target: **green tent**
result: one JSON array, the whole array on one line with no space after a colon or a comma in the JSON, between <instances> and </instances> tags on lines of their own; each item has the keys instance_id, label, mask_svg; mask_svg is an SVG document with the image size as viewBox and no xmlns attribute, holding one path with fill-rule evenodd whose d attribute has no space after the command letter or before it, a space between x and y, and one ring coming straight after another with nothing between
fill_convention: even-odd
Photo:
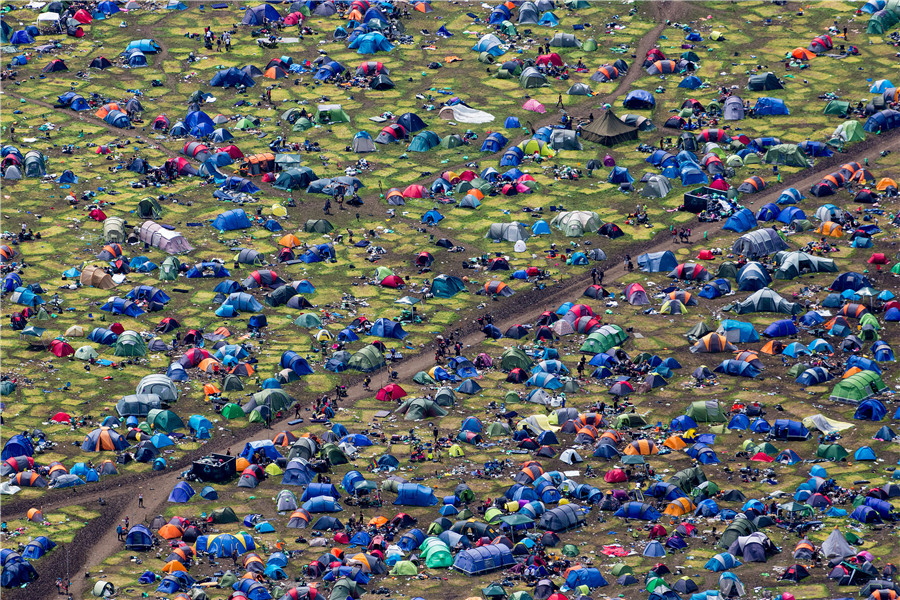
<instances>
[{"instance_id":1,"label":"green tent","mask_svg":"<svg viewBox=\"0 0 900 600\"><path fill-rule=\"evenodd\" d=\"M377 347L368 344L352 355L348 364L348 368L367 373L375 371L386 366L384 357Z\"/></svg>"},{"instance_id":2,"label":"green tent","mask_svg":"<svg viewBox=\"0 0 900 600\"><path fill-rule=\"evenodd\" d=\"M380 281L394 274L392 270L388 267L384 266L380 266L375 269L374 279Z\"/></svg>"},{"instance_id":3,"label":"green tent","mask_svg":"<svg viewBox=\"0 0 900 600\"><path fill-rule=\"evenodd\" d=\"M600 328L589 335L580 349L581 352L595 354L605 352L616 346L621 344L627 339L627 335L623 329L617 325L605 325Z\"/></svg>"},{"instance_id":4,"label":"green tent","mask_svg":"<svg viewBox=\"0 0 900 600\"><path fill-rule=\"evenodd\" d=\"M434 402L443 407L452 407L456 402L456 396L454 390L450 387L442 387L434 394Z\"/></svg>"},{"instance_id":5,"label":"green tent","mask_svg":"<svg viewBox=\"0 0 900 600\"><path fill-rule=\"evenodd\" d=\"M416 566L413 562L406 560L401 560L396 563L389 574L393 576L415 576L418 574L418 570Z\"/></svg>"},{"instance_id":6,"label":"green tent","mask_svg":"<svg viewBox=\"0 0 900 600\"><path fill-rule=\"evenodd\" d=\"M74 354L75 358L86 361L92 359L96 359L100 356L93 347L86 345L77 349Z\"/></svg>"},{"instance_id":7,"label":"green tent","mask_svg":"<svg viewBox=\"0 0 900 600\"><path fill-rule=\"evenodd\" d=\"M234 128L240 130L246 130L255 128L257 126L250 118L244 117L237 122Z\"/></svg>"},{"instance_id":8,"label":"green tent","mask_svg":"<svg viewBox=\"0 0 900 600\"><path fill-rule=\"evenodd\" d=\"M526 89L530 89L542 87L548 85L546 76L544 75L534 67L527 67L518 78L522 87Z\"/></svg>"},{"instance_id":9,"label":"green tent","mask_svg":"<svg viewBox=\"0 0 900 600\"><path fill-rule=\"evenodd\" d=\"M834 388L829 400L842 402L859 403L883 391L886 387L879 374L873 371L864 370L842 380Z\"/></svg>"},{"instance_id":10,"label":"green tent","mask_svg":"<svg viewBox=\"0 0 900 600\"><path fill-rule=\"evenodd\" d=\"M615 422L615 429L630 428L639 428L647 426L645 419L641 415L629 413L627 414L622 414L617 416Z\"/></svg>"},{"instance_id":11,"label":"green tent","mask_svg":"<svg viewBox=\"0 0 900 600\"><path fill-rule=\"evenodd\" d=\"M421 556L425 562L425 566L429 568L447 568L453 565L453 558L447 545L438 538L433 537L425 540L421 547Z\"/></svg>"},{"instance_id":12,"label":"green tent","mask_svg":"<svg viewBox=\"0 0 900 600\"><path fill-rule=\"evenodd\" d=\"M222 387L222 391L241 391L245 388L241 380L237 375L233 374L229 374L224 377Z\"/></svg>"},{"instance_id":13,"label":"green tent","mask_svg":"<svg viewBox=\"0 0 900 600\"><path fill-rule=\"evenodd\" d=\"M180 268L180 262L175 256L168 256L162 263L160 268L159 277L159 281L173 281L177 279Z\"/></svg>"},{"instance_id":14,"label":"green tent","mask_svg":"<svg viewBox=\"0 0 900 600\"><path fill-rule=\"evenodd\" d=\"M459 134L450 134L441 139L439 146L443 149L452 149L464 145L464 142L462 138Z\"/></svg>"},{"instance_id":15,"label":"green tent","mask_svg":"<svg viewBox=\"0 0 900 600\"><path fill-rule=\"evenodd\" d=\"M565 0L565 6L568 10L572 10L585 9L590 8L590 3L586 0Z\"/></svg>"},{"instance_id":16,"label":"green tent","mask_svg":"<svg viewBox=\"0 0 900 600\"><path fill-rule=\"evenodd\" d=\"M245 414L239 404L233 403L229 403L222 407L221 413L224 419L228 419L243 418Z\"/></svg>"},{"instance_id":17,"label":"green tent","mask_svg":"<svg viewBox=\"0 0 900 600\"><path fill-rule=\"evenodd\" d=\"M293 132L302 132L312 128L314 125L309 119L305 117L301 117L293 124L292 129Z\"/></svg>"},{"instance_id":18,"label":"green tent","mask_svg":"<svg viewBox=\"0 0 900 600\"><path fill-rule=\"evenodd\" d=\"M685 335L689 338L694 338L698 340L705 336L713 331L705 322L700 322L691 328Z\"/></svg>"},{"instance_id":19,"label":"green tent","mask_svg":"<svg viewBox=\"0 0 900 600\"><path fill-rule=\"evenodd\" d=\"M171 433L179 429L184 429L185 426L181 418L171 410L163 409L150 409L147 416L146 420L153 430L162 431L166 433Z\"/></svg>"},{"instance_id":20,"label":"green tent","mask_svg":"<svg viewBox=\"0 0 900 600\"><path fill-rule=\"evenodd\" d=\"M115 356L124 357L142 357L146 355L147 351L146 343L140 335L133 331L125 331L117 339L114 352Z\"/></svg>"},{"instance_id":21,"label":"green tent","mask_svg":"<svg viewBox=\"0 0 900 600\"><path fill-rule=\"evenodd\" d=\"M583 44L581 49L585 52L593 52L597 51L598 47L597 42L592 38L588 38Z\"/></svg>"},{"instance_id":22,"label":"green tent","mask_svg":"<svg viewBox=\"0 0 900 600\"><path fill-rule=\"evenodd\" d=\"M304 231L308 233L316 233L325 234L334 230L334 226L328 220L322 219L312 219L306 221L304 225Z\"/></svg>"},{"instance_id":23,"label":"green tent","mask_svg":"<svg viewBox=\"0 0 900 600\"><path fill-rule=\"evenodd\" d=\"M834 260L815 256L809 254L801 251L795 251L791 252L783 251L775 254L775 263L778 267L774 275L774 279L786 280L790 280L807 273L824 272L837 272L838 270Z\"/></svg>"},{"instance_id":24,"label":"green tent","mask_svg":"<svg viewBox=\"0 0 900 600\"><path fill-rule=\"evenodd\" d=\"M436 381L425 371L420 371L414 375L413 380L416 383L422 385L435 385Z\"/></svg>"},{"instance_id":25,"label":"green tent","mask_svg":"<svg viewBox=\"0 0 900 600\"><path fill-rule=\"evenodd\" d=\"M839 462L848 456L849 452L839 444L820 444L817 449L816 456L819 458L825 459L834 462Z\"/></svg>"},{"instance_id":26,"label":"green tent","mask_svg":"<svg viewBox=\"0 0 900 600\"><path fill-rule=\"evenodd\" d=\"M356 582L344 576L335 583L329 596L329 600L345 600L349 597L354 598L359 598L366 590L361 589Z\"/></svg>"},{"instance_id":27,"label":"green tent","mask_svg":"<svg viewBox=\"0 0 900 600\"><path fill-rule=\"evenodd\" d=\"M500 422L495 422L488 425L483 434L489 437L495 437L506 436L510 435L510 431L508 426L504 423Z\"/></svg>"},{"instance_id":28,"label":"green tent","mask_svg":"<svg viewBox=\"0 0 900 600\"><path fill-rule=\"evenodd\" d=\"M429 418L447 416L448 412L432 400L421 398L417 398L403 402L394 412L404 415L404 419L408 421L421 420Z\"/></svg>"},{"instance_id":29,"label":"green tent","mask_svg":"<svg viewBox=\"0 0 900 600\"><path fill-rule=\"evenodd\" d=\"M479 54L478 61L484 64L493 64L495 61L494 57L486 51Z\"/></svg>"},{"instance_id":30,"label":"green tent","mask_svg":"<svg viewBox=\"0 0 900 600\"><path fill-rule=\"evenodd\" d=\"M295 325L306 328L321 327L322 322L320 317L314 313L303 313L294 320Z\"/></svg>"},{"instance_id":31,"label":"green tent","mask_svg":"<svg viewBox=\"0 0 900 600\"><path fill-rule=\"evenodd\" d=\"M0 396L7 396L12 394L15 392L17 385L13 382L8 380L6 381L0 382Z\"/></svg>"},{"instance_id":32,"label":"green tent","mask_svg":"<svg viewBox=\"0 0 900 600\"><path fill-rule=\"evenodd\" d=\"M492 583L487 587L482 589L482 595L486 598L505 598L507 594L506 590L500 585L496 583Z\"/></svg>"},{"instance_id":33,"label":"green tent","mask_svg":"<svg viewBox=\"0 0 900 600\"><path fill-rule=\"evenodd\" d=\"M771 164L809 168L811 165L805 154L797 144L779 144L769 148L766 153L763 161L767 164Z\"/></svg>"},{"instance_id":34,"label":"green tent","mask_svg":"<svg viewBox=\"0 0 900 600\"><path fill-rule=\"evenodd\" d=\"M841 140L846 143L850 143L862 141L865 139L865 133L863 124L856 120L847 120L839 125L835 130L831 137Z\"/></svg>"},{"instance_id":35,"label":"green tent","mask_svg":"<svg viewBox=\"0 0 900 600\"><path fill-rule=\"evenodd\" d=\"M413 152L426 152L438 146L441 141L440 137L432 131L427 130L419 133L413 138L407 148L408 151Z\"/></svg>"},{"instance_id":36,"label":"green tent","mask_svg":"<svg viewBox=\"0 0 900 600\"><path fill-rule=\"evenodd\" d=\"M533 600L533 597L526 591L516 591L510 596L510 600Z\"/></svg>"},{"instance_id":37,"label":"green tent","mask_svg":"<svg viewBox=\"0 0 900 600\"><path fill-rule=\"evenodd\" d=\"M503 20L499 27L500 32L507 35L514 36L518 34L517 30L514 24L507 20Z\"/></svg>"},{"instance_id":38,"label":"green tent","mask_svg":"<svg viewBox=\"0 0 900 600\"><path fill-rule=\"evenodd\" d=\"M611 572L613 576L618 578L623 575L632 574L634 573L633 568L623 563L618 563L613 566Z\"/></svg>"},{"instance_id":39,"label":"green tent","mask_svg":"<svg viewBox=\"0 0 900 600\"><path fill-rule=\"evenodd\" d=\"M874 13L868 22L866 34L882 35L895 26L900 20L900 16L889 10L881 10Z\"/></svg>"},{"instance_id":40,"label":"green tent","mask_svg":"<svg viewBox=\"0 0 900 600\"><path fill-rule=\"evenodd\" d=\"M322 449L322 456L328 460L330 464L334 466L349 463L348 459L345 453L334 443L328 443Z\"/></svg>"},{"instance_id":41,"label":"green tent","mask_svg":"<svg viewBox=\"0 0 900 600\"><path fill-rule=\"evenodd\" d=\"M162 214L162 208L158 201L155 197L146 197L139 201L137 209L139 217L143 219L159 219Z\"/></svg>"},{"instance_id":42,"label":"green tent","mask_svg":"<svg viewBox=\"0 0 900 600\"><path fill-rule=\"evenodd\" d=\"M726 421L726 416L717 400L700 400L691 403L684 413L698 423L718 423Z\"/></svg>"},{"instance_id":43,"label":"green tent","mask_svg":"<svg viewBox=\"0 0 900 600\"><path fill-rule=\"evenodd\" d=\"M454 296L458 293L465 290L465 285L461 279L457 277L441 274L434 278L432 282L430 292L437 298L450 298Z\"/></svg>"},{"instance_id":44,"label":"green tent","mask_svg":"<svg viewBox=\"0 0 900 600\"><path fill-rule=\"evenodd\" d=\"M9 44L10 36L12 29L8 23L4 20L5 21L0 21L0 43L5 44L3 45Z\"/></svg>"},{"instance_id":45,"label":"green tent","mask_svg":"<svg viewBox=\"0 0 900 600\"><path fill-rule=\"evenodd\" d=\"M562 549L562 555L569 557L575 557L579 555L579 548L572 544L565 544Z\"/></svg>"},{"instance_id":46,"label":"green tent","mask_svg":"<svg viewBox=\"0 0 900 600\"><path fill-rule=\"evenodd\" d=\"M249 423L265 423L266 421L261 412L259 408L254 408L250 413L248 419Z\"/></svg>"},{"instance_id":47,"label":"green tent","mask_svg":"<svg viewBox=\"0 0 900 600\"><path fill-rule=\"evenodd\" d=\"M823 114L828 115L843 116L849 114L850 103L849 101L837 100L831 100L825 107Z\"/></svg>"},{"instance_id":48,"label":"green tent","mask_svg":"<svg viewBox=\"0 0 900 600\"><path fill-rule=\"evenodd\" d=\"M500 366L501 370L508 372L515 368L519 368L528 371L531 369L533 363L532 359L528 357L522 349L518 348L509 348L502 353L500 361Z\"/></svg>"},{"instance_id":49,"label":"green tent","mask_svg":"<svg viewBox=\"0 0 900 600\"><path fill-rule=\"evenodd\" d=\"M339 104L320 104L317 108L317 112L315 116L315 122L319 124L338 123L350 123L350 118Z\"/></svg>"},{"instance_id":50,"label":"green tent","mask_svg":"<svg viewBox=\"0 0 900 600\"><path fill-rule=\"evenodd\" d=\"M268 388L256 393L252 395L252 400L255 401L257 406L268 406L274 412L288 408L291 403L291 399L283 389L279 388Z\"/></svg>"},{"instance_id":51,"label":"green tent","mask_svg":"<svg viewBox=\"0 0 900 600\"><path fill-rule=\"evenodd\" d=\"M217 524L238 523L239 521L235 513L231 507L224 507L211 511L211 523ZM237 581L236 577L233 581ZM220 580L220 584L224 581Z\"/></svg>"}]
</instances>

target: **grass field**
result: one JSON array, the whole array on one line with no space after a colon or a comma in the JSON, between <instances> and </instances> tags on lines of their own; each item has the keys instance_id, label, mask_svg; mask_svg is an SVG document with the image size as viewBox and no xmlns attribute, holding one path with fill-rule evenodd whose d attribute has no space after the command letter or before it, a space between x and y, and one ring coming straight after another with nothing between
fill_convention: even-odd
<instances>
[{"instance_id":1,"label":"grass field","mask_svg":"<svg viewBox=\"0 0 900 600\"><path fill-rule=\"evenodd\" d=\"M785 143L828 140L843 118L823 114L827 92L857 104L875 80L895 77L896 49L884 37L865 34L867 17L854 17L857 2L773 3L757 1L656 7L648 3L592 2L586 9L557 8L558 28L519 25L516 47L497 60L534 58L537 46L576 24L591 24L575 35L596 40L599 49L554 48L570 66L583 59L588 71L534 90L495 76L499 65L481 63L471 47L487 32L489 10L476 2L436 3L434 12L402 20L409 38L388 54L361 55L331 34L346 18L311 16L304 24L314 30L299 43L261 49L236 3L220 10L191 1L187 11L135 10L84 26L84 38L62 37L48 56L22 44L4 56L31 55L0 95L3 143L45 154L48 177L2 180L3 231L16 233L24 223L42 237L16 246L16 267L25 285L40 283L47 302L58 292L63 307L30 324L46 329L42 340L65 339L74 349L89 344L116 368L56 357L7 327L2 330L2 374L18 384L3 400L3 440L20 431L40 429L54 445L34 457L39 465L98 462L115 454L83 452L80 442L146 374L163 373L187 348L122 361L106 346L64 334L71 326L110 327L114 322L150 337L163 316L208 333L223 325L231 331L227 343L245 343L256 363L243 391L224 394L239 405L279 370L281 353L292 349L308 360L315 373L284 387L303 407L304 424L267 431L243 418L225 420L202 393L210 378L194 369L172 408L185 422L196 413L213 421L212 442L196 439L184 429L162 453L170 468L160 473L137 461L118 468L149 499L164 498L175 479L171 467L215 448L239 453L245 440L270 438L280 429L321 436L333 422L358 432L401 436L389 449L402 462L397 475L431 486L439 499L466 481L478 499L502 496L529 455L509 437L488 438L479 446L462 444L465 457L411 464L405 433L430 436L430 424L375 415L393 407L358 388L326 426L309 422L313 400L360 375L324 371L317 331L292 324L302 311L265 305L268 326L259 334L247 330L248 312L228 319L215 316L215 279L160 281L159 272L131 273L115 289L62 289L64 270L106 264L95 257L105 244L102 224L88 216L88 203L139 227L137 204L143 197L166 195L160 221L180 231L196 249L178 259L187 264L221 259L238 283L258 268L273 268L286 282L308 279L317 290L307 297L333 337L358 317L398 319L402 295L418 296L440 272L466 278L467 293L417 304L422 323L405 324L406 340L382 340L405 356L399 366L422 363L399 381L411 398L435 392L412 381L412 372L429 368L435 337L462 328L470 360L482 352L496 358L511 345L532 349L532 335L519 340L468 335L475 317L490 311L506 328L537 309L555 311L564 300L588 304L603 322L628 328L624 351L676 358L682 365L665 386L629 399L652 428L634 435L665 439L656 424L666 425L694 400L718 400L721 405L762 402L768 420L822 415L854 424L838 441L852 454L845 463L824 466L841 487L875 487L891 481L899 456L896 444L870 439L893 416L898 379L892 363L882 363L888 417L881 423L853 420L854 408L827 399L834 383L803 389L785 371L799 360L760 355L766 369L756 379L719 376L713 385L697 386L690 374L702 364L712 369L726 356L688 353L687 330L702 320L714 330L725 317L751 322L759 333L782 315L764 313L736 316L723 310L747 292L702 301L683 315L660 315L628 304L620 294L628 283L642 283L657 309L671 280L663 273L619 273L623 256L671 246L665 232L673 227L691 226L695 243L673 247L679 262L693 261L701 248L730 248L737 235L678 211L687 190L676 177L666 198L648 200L638 194L643 173L657 173L633 142L608 148L585 142L581 151L565 150L539 163L526 159L518 168L535 179L533 194L488 195L474 211L432 198L407 198L405 206L388 206L386 192L413 184L429 185L445 171L498 169L501 155L478 151L488 133L500 130L514 145L531 138L530 128L559 123L558 97L577 121L602 112L602 103L650 118L658 129L640 134L640 142L656 147L682 133L661 126L689 98L708 106L727 87L752 104L764 94L783 98L791 114L719 123L751 138L776 137ZM283 192L253 177L261 191L242 207L255 222L250 229L219 232L209 222L234 205L214 198L215 184L187 176L158 188L132 187L142 177L123 168L137 155L154 165L180 155L190 138L176 139L150 129L158 114L180 122L195 91L210 92L216 99L201 106L209 116L224 115L234 144L247 156L266 151L275 138L319 143L320 151L299 154L319 178L336 177L363 155L372 168L359 174L363 206L323 216L324 195ZM719 577L702 567L715 552L711 533L722 521L695 518L700 536L664 560L641 556L647 537L647 523L616 518L592 509L588 527L561 535L613 584L590 596L647 597L642 584L622 589L610 573L622 561L641 579L660 560L678 577L688 575L703 589L716 589ZM253 535L264 560L280 540L293 552L285 581L266 583L275 599L301 579L301 568L327 550L293 540L310 532L286 528L289 513L274 512L279 477L272 477L253 490L216 484L219 500L155 505L129 516L136 523L161 515L201 519L218 507L231 506L238 515L263 514L276 532ZM26 521L24 511L6 514L5 548L44 534L61 546L34 564L44 581L58 576L43 566L78 545L77 532L100 518L92 485L115 497L114 476L73 490L23 489L9 500L18 508L48 504L45 525ZM780 450L790 447L805 460L797 465L761 465L736 455L744 441L764 442L764 435L723 429L714 446L722 464L703 466L708 479L755 499L793 490L806 479L816 453L817 433L805 442L771 442ZM324 55L354 72L361 61L378 60L388 67L395 89L383 91L318 83L309 69L277 81L261 78L245 94L208 85L218 69L256 65L284 56L298 63ZM764 530L782 551L765 564L751 563L734 570L752 595L790 591L798 600L853 595L857 589L837 588L821 567L799 585L776 581L799 538L779 527ZM624 237L566 237L558 230L529 240L525 253L484 237L492 223L551 221L550 206L595 211L602 221L620 224ZM530 391L496 368L480 372L480 394L460 395L448 415L433 421L452 440L468 415L491 424L507 410L522 416L550 413L549 407L506 401L508 391ZM454 571L421 568L417 577L380 577L366 589L389 588L386 597L469 598L493 580L510 592L527 588L501 571L469 579ZM385 113L417 113L438 136L476 134L470 146L409 152L406 142L378 145L376 153L358 155L348 149L356 131L377 136L384 124L371 119ZM147 568L159 573L167 555L108 548L90 550L91 571L81 596L100 578L114 583L122 599L154 595L155 587L137 582ZM883 200L873 249L851 249L845 236L835 257L839 271L868 272L875 288L899 294L896 276L866 264L873 251L897 260L896 199ZM669 58L684 53L684 21L704 38L690 49L700 57L695 74L705 83L696 91L677 87L682 75L652 76L643 71L637 46L657 47ZM52 107L69 90L123 104L139 90L143 120L132 129L116 129L85 113ZM738 201L755 212L792 180L808 196L810 175L829 173L817 158L811 170L780 166L781 184L766 163L737 166L729 180L734 185L756 174L769 184L763 195L741 194ZM809 534L819 544L836 525L863 538L856 548L875 554L877 569L898 561L893 526L864 526L854 520L817 514L824 523ZM836 25L861 53L841 58L822 56L786 71L783 56ZM162 311L133 318L100 310L109 296L123 296L136 285L157 286L173 298ZM547 270L546 297L572 286L565 299L542 301L534 283L509 278L509 272L462 269L462 263L483 256L506 256L512 271L532 266ZM295 133L281 115L293 106L314 112L317 103L339 103L352 121ZM606 491L620 486L602 480L609 465L566 434L557 450L573 447L593 466L596 478L555 458L538 458L545 471L579 471L573 479ZM287 232L309 245L334 242L335 262L278 264L278 241ZM824 273L771 284L782 296L821 301L835 274ZM488 124L468 125L438 118L441 103L455 96L496 118ZM583 412L605 400L611 381L585 377L566 401ZM882 179L900 173L895 143L891 155L844 150ZM608 156L630 170L637 192L607 182L608 167L585 176L587 161ZM154 39L163 51L147 55L148 68L125 68L119 55L131 40ZM594 266L608 270L615 304L579 297ZM630 84L590 82L595 69L622 57L637 76ZM330 474L335 484L352 467L380 484L386 475L367 472L369 462L389 450L376 444ZM681 450L647 459L662 480L697 463ZM409 512L424 530L437 515L435 508L395 507L363 510L365 518ZM564 364L574 372L585 336L572 334L553 342ZM824 201L852 210L861 207L844 188L828 199L807 198L798 205L810 219ZM602 248L610 260L573 267L550 246L572 251ZM206 51L201 40L205 25L217 33L234 28L232 52ZM786 81L783 91L747 91L748 76L769 71ZM509 283L517 295L497 302L475 293L493 278ZM621 100L634 88L655 94L654 110L623 109ZM35 22L38 13L26 7L4 14L13 32ZM740 480L739 468L774 467L776 483ZM407 281L401 290L383 287L373 278L377 267L386 267ZM197 581L233 565L226 559L194 565L189 572ZM125 255L163 263L164 251L125 243ZM241 248L259 250L268 266L233 265ZM304 222L324 217L335 226L332 234L305 233ZM487 479L476 474L491 459L507 460L501 476ZM49 421L60 410L89 423L78 429ZM881 338L896 347L897 325L879 316ZM647 203L648 226L626 224L636 205ZM820 237L812 231L785 236L792 250ZM853 451L866 444L876 450L877 462L854 462ZM414 258L425 249L435 256L430 272L419 272ZM593 97L569 96L565 91L575 82L589 83ZM351 243L348 232L385 250L376 256ZM635 552L623 558L604 556L601 547L616 544ZM52 57L65 60L69 71L40 74ZM90 191L97 196L72 208L64 198ZM466 249L453 254L433 244L443 237ZM423 225L422 216L435 208L445 217L436 225ZM547 107L543 116L521 108L531 97ZM99 55L114 61L111 70L87 69ZM242 117L259 118L259 125L244 132L235 127ZM54 180L66 168L80 180L63 186ZM353 354L376 338L364 336L344 348ZM557 177L567 166L583 172L576 181ZM373 375L372 391L387 383L386 370ZM284 230L272 233L260 225L271 216ZM214 527L216 532L246 531L241 523ZM504 130L506 116L517 116L523 127ZM657 38L647 36L664 19L672 19ZM4 315L22 310L5 295ZM208 588L209 598L226 598L231 591ZM678 281L679 288L695 294L701 285ZM448 39L433 35L442 25L454 35ZM765 340L738 346L759 351ZM714 275L722 258L704 264ZM271 104L260 95L273 83ZM864 144L881 149L870 132ZM28 595L36 583L10 595ZM261 303L267 290L251 291ZM220 168L229 176L238 164Z\"/></svg>"}]
</instances>

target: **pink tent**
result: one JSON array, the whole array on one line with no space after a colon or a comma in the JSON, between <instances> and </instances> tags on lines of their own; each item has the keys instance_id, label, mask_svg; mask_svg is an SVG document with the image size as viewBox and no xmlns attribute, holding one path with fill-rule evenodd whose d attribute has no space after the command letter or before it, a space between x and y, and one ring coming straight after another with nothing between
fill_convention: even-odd
<instances>
[{"instance_id":1,"label":"pink tent","mask_svg":"<svg viewBox=\"0 0 900 600\"><path fill-rule=\"evenodd\" d=\"M543 114L546 113L546 108L541 103L534 99L530 99L523 104L523 109Z\"/></svg>"}]
</instances>

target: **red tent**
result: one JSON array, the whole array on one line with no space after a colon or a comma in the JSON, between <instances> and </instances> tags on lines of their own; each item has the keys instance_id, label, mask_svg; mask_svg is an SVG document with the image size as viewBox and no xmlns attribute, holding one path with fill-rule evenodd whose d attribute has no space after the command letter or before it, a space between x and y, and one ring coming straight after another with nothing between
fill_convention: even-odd
<instances>
[{"instance_id":1,"label":"red tent","mask_svg":"<svg viewBox=\"0 0 900 600\"><path fill-rule=\"evenodd\" d=\"M383 279L380 283L383 287L398 288L404 285L403 279L396 275L389 275Z\"/></svg>"},{"instance_id":2,"label":"red tent","mask_svg":"<svg viewBox=\"0 0 900 600\"><path fill-rule=\"evenodd\" d=\"M698 254L697 258L700 260L714 260L714 256L712 252L708 249L704 249Z\"/></svg>"},{"instance_id":3,"label":"red tent","mask_svg":"<svg viewBox=\"0 0 900 600\"><path fill-rule=\"evenodd\" d=\"M397 400L407 395L404 389L399 384L388 384L379 390L376 395L376 399L380 401L390 401Z\"/></svg>"}]
</instances>

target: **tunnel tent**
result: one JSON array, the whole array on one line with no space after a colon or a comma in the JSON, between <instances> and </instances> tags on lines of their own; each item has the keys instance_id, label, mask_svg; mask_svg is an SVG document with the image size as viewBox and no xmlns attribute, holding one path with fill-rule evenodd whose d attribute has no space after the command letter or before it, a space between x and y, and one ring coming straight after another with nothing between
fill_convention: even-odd
<instances>
[{"instance_id":1,"label":"tunnel tent","mask_svg":"<svg viewBox=\"0 0 900 600\"><path fill-rule=\"evenodd\" d=\"M779 81L775 74L771 72L769 72L762 74L753 75L749 78L748 85L748 89L751 91L766 91L784 89L783 85Z\"/></svg>"},{"instance_id":2,"label":"tunnel tent","mask_svg":"<svg viewBox=\"0 0 900 600\"><path fill-rule=\"evenodd\" d=\"M582 44L580 40L578 40L574 34L560 32L555 34L549 43L549 47L572 48L581 48Z\"/></svg>"}]
</instances>

